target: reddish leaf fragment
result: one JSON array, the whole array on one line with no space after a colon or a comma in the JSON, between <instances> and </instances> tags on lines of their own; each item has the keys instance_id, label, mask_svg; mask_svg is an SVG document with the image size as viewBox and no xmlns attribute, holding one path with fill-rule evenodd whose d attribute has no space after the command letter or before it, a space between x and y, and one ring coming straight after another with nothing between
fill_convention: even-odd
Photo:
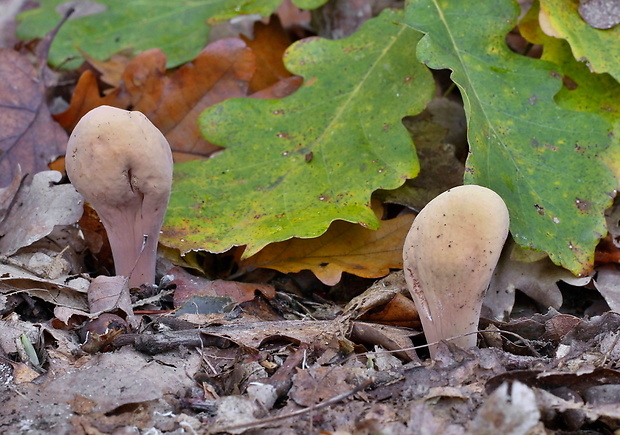
<instances>
[{"instance_id":1,"label":"reddish leaf fragment","mask_svg":"<svg viewBox=\"0 0 620 435\"><path fill-rule=\"evenodd\" d=\"M109 60L103 61L93 58L84 53L81 54L87 62L96 70L101 74L100 79L102 82L113 87L118 87L122 81L122 75L133 56L131 54L129 51L119 53L111 56Z\"/></svg>"},{"instance_id":2,"label":"reddish leaf fragment","mask_svg":"<svg viewBox=\"0 0 620 435\"><path fill-rule=\"evenodd\" d=\"M18 164L22 167L23 173L35 173L48 169L46 165L64 153L67 139L67 135L58 124L53 121L45 100L45 88L35 69L26 58L14 51L0 48L0 117L1 121L0 136L0 186L7 186L12 180Z\"/></svg>"},{"instance_id":3,"label":"reddish leaf fragment","mask_svg":"<svg viewBox=\"0 0 620 435\"><path fill-rule=\"evenodd\" d=\"M256 290L261 293L268 299L272 299L276 296L274 287L270 285L246 283L232 281L216 280L212 281L201 277L194 276L178 267L176 267L166 273L174 276L173 282L176 286L174 297L174 307L180 307L195 296L222 296L229 297L237 303L241 303L254 300Z\"/></svg>"},{"instance_id":4,"label":"reddish leaf fragment","mask_svg":"<svg viewBox=\"0 0 620 435\"><path fill-rule=\"evenodd\" d=\"M175 151L182 151L200 155L210 154L215 148L203 139L199 131L196 119L206 108L229 98L246 96L249 82L254 74L256 66L254 53L239 39L229 38L216 41L205 48L192 63L183 66L167 80L163 80L163 86L160 97L149 106L146 101L140 101L133 109L144 112L164 134Z\"/></svg>"},{"instance_id":5,"label":"reddish leaf fragment","mask_svg":"<svg viewBox=\"0 0 620 435\"><path fill-rule=\"evenodd\" d=\"M72 128L82 116L90 110L102 104L143 112L164 134L174 151L188 154L196 158L207 156L220 148L207 142L200 134L196 120L200 113L208 107L229 98L247 96L249 84L256 70L256 59L252 51L241 39L227 38L215 42L207 46L194 61L183 66L171 75L166 75L166 57L159 49L145 51L129 63L123 73L120 85L104 97L100 97L98 84L93 72L85 72L79 81L68 110L55 118L66 128Z\"/></svg>"},{"instance_id":6,"label":"reddish leaf fragment","mask_svg":"<svg viewBox=\"0 0 620 435\"><path fill-rule=\"evenodd\" d=\"M80 77L74 90L69 108L64 112L54 115L54 119L64 128L68 130L72 130L82 116L91 110L100 105L106 104L106 98L101 98L96 77L93 71L87 69Z\"/></svg>"}]
</instances>

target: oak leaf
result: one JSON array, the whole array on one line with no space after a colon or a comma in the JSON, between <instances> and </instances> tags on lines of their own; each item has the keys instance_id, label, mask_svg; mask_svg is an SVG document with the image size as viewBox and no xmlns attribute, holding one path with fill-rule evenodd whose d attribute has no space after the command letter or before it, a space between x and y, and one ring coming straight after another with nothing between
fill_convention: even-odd
<instances>
[{"instance_id":1,"label":"oak leaf","mask_svg":"<svg viewBox=\"0 0 620 435\"><path fill-rule=\"evenodd\" d=\"M307 239L294 238L289 240L268 245L256 254L244 260L241 267L260 267L274 269L284 273L300 271L306 269L311 270L325 285L336 285L344 272L367 278L377 278L387 275L390 269L402 268L402 249L405 237L413 221L413 215L404 215L393 219L381 221L379 230L371 230L358 225L342 221L334 221L325 233L317 238Z\"/></svg>"}]
</instances>

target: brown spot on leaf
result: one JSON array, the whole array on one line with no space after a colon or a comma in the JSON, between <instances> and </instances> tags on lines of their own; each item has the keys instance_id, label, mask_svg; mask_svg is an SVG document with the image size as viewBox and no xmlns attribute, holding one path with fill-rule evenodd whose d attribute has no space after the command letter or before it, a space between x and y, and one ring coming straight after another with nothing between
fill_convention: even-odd
<instances>
[{"instance_id":1,"label":"brown spot on leaf","mask_svg":"<svg viewBox=\"0 0 620 435\"><path fill-rule=\"evenodd\" d=\"M545 212L544 209L545 211L544 207L541 206L537 204L534 204L534 206L536 209L539 215L544 216Z\"/></svg>"},{"instance_id":2,"label":"brown spot on leaf","mask_svg":"<svg viewBox=\"0 0 620 435\"><path fill-rule=\"evenodd\" d=\"M589 211L591 207L591 205L589 201L583 200L579 198L575 198L575 203L577 207L580 211L585 213Z\"/></svg>"}]
</instances>

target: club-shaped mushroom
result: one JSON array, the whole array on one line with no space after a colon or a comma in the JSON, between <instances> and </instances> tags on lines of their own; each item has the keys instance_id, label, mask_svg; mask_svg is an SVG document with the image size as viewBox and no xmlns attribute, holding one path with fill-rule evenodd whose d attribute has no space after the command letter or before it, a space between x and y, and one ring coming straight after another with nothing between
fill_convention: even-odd
<instances>
[{"instance_id":1,"label":"club-shaped mushroom","mask_svg":"<svg viewBox=\"0 0 620 435\"><path fill-rule=\"evenodd\" d=\"M161 132L141 112L124 110L108 106L100 106L87 113L74 128L67 145L66 164L67 173L73 185L98 213L106 229L112 250L117 275L128 276L130 287L154 283L157 244L171 189L173 161L169 144Z\"/></svg>"},{"instance_id":2,"label":"club-shaped mushroom","mask_svg":"<svg viewBox=\"0 0 620 435\"><path fill-rule=\"evenodd\" d=\"M403 250L403 265L405 277L420 316L427 342L432 343L448 339L461 348L469 348L476 345L476 334L482 302L509 231L509 216L507 208L501 197L491 190L477 185L467 185L453 188L441 194L428 203L416 217L406 238ZM430 345L431 358L436 357L437 345Z\"/></svg>"}]
</instances>

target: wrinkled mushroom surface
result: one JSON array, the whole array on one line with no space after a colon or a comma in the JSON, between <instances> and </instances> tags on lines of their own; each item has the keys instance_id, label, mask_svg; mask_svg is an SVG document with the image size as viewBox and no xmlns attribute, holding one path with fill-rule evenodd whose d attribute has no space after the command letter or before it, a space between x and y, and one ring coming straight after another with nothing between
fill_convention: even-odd
<instances>
[{"instance_id":1,"label":"wrinkled mushroom surface","mask_svg":"<svg viewBox=\"0 0 620 435\"><path fill-rule=\"evenodd\" d=\"M96 210L105 226L112 249L117 275L127 276L131 287L154 283L157 244L171 189L173 161L169 144L161 132L140 112L124 110L108 106L100 106L87 113L77 124L68 141L66 160L67 173L73 185Z\"/></svg>"},{"instance_id":2,"label":"wrinkled mushroom surface","mask_svg":"<svg viewBox=\"0 0 620 435\"><path fill-rule=\"evenodd\" d=\"M508 209L502 199L492 190L476 185L467 185L450 189L434 199L418 214L406 238L403 253L405 278L419 312L425 335L429 343L457 337L451 342L462 348L474 347L476 343L476 333L482 302L508 233L509 225ZM435 356L436 346L430 345L431 357Z\"/></svg>"}]
</instances>

